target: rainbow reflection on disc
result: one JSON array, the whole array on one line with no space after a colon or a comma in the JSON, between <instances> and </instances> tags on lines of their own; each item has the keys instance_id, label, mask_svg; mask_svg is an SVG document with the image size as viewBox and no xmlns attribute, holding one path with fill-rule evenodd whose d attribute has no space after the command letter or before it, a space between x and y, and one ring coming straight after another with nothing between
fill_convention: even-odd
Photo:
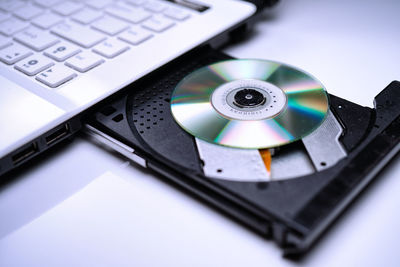
<instances>
[{"instance_id":1,"label":"rainbow reflection on disc","mask_svg":"<svg viewBox=\"0 0 400 267\"><path fill-rule=\"evenodd\" d=\"M188 75L176 86L171 98L171 111L176 122L185 130L197 138L216 144L232 147L250 149L270 148L280 146L301 139L315 130L325 119L329 106L327 94L322 84L314 78L300 70L280 63L263 60L244 59L223 61L199 69Z\"/></svg>"}]
</instances>

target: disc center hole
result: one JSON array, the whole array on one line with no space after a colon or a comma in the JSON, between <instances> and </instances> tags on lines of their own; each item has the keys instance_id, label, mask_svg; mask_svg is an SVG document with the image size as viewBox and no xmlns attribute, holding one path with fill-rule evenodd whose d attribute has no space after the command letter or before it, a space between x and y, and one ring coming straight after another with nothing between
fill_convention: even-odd
<instances>
[{"instance_id":1,"label":"disc center hole","mask_svg":"<svg viewBox=\"0 0 400 267\"><path fill-rule=\"evenodd\" d=\"M238 91L234 96L234 104L239 107L244 108L251 108L259 106L265 103L266 99L264 95L258 91L254 89L249 88L245 88L243 89Z\"/></svg>"}]
</instances>

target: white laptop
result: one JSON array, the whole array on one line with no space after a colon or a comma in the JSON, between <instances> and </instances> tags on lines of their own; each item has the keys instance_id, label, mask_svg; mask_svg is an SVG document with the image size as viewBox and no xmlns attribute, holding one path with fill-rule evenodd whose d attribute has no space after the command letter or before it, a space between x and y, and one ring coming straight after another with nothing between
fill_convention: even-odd
<instances>
[{"instance_id":1,"label":"white laptop","mask_svg":"<svg viewBox=\"0 0 400 267\"><path fill-rule=\"evenodd\" d=\"M188 51L202 44L206 43L252 16L256 10L255 6L245 1L225 0L124 0L117 1L107 0L66 1L58 0L35 0L31 1L9 0L0 0L0 175L21 164L78 130L80 126L74 119L85 110L129 84Z\"/></svg>"}]
</instances>

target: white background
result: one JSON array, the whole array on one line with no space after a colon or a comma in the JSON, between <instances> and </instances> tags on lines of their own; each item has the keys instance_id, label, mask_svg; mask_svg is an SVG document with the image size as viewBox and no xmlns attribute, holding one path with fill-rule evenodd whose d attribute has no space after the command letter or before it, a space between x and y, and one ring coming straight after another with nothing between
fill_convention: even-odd
<instances>
[{"instance_id":1,"label":"white background","mask_svg":"<svg viewBox=\"0 0 400 267\"><path fill-rule=\"evenodd\" d=\"M82 137L78 137L67 145L62 146L17 174L12 182L0 187L0 266L100 266L104 265L123 266L244 266L399 266L400 256L398 248L400 217L400 156L396 157L357 201L301 262L293 262L282 258L280 251L273 242L265 240L182 192L158 179L152 174ZM271 59L299 67L312 74L324 84L329 92L360 104L372 107L373 97L391 81L400 78L400 1L324 1L298 0L294 1L283 1L274 9L265 13L264 19L258 23L246 41L226 48L225 51L235 57Z\"/></svg>"}]
</instances>

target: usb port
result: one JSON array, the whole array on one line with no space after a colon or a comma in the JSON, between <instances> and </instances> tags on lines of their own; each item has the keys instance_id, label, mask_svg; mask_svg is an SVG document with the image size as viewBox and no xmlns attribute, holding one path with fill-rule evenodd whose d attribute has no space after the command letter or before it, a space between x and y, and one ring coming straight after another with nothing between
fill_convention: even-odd
<instances>
[{"instance_id":1,"label":"usb port","mask_svg":"<svg viewBox=\"0 0 400 267\"><path fill-rule=\"evenodd\" d=\"M15 165L23 161L33 155L38 151L36 143L32 143L27 147L18 152L14 155L12 156L12 160Z\"/></svg>"},{"instance_id":2,"label":"usb port","mask_svg":"<svg viewBox=\"0 0 400 267\"><path fill-rule=\"evenodd\" d=\"M50 145L55 142L61 139L69 133L69 128L68 124L64 124L49 135L45 137L46 144L49 145Z\"/></svg>"}]
</instances>

